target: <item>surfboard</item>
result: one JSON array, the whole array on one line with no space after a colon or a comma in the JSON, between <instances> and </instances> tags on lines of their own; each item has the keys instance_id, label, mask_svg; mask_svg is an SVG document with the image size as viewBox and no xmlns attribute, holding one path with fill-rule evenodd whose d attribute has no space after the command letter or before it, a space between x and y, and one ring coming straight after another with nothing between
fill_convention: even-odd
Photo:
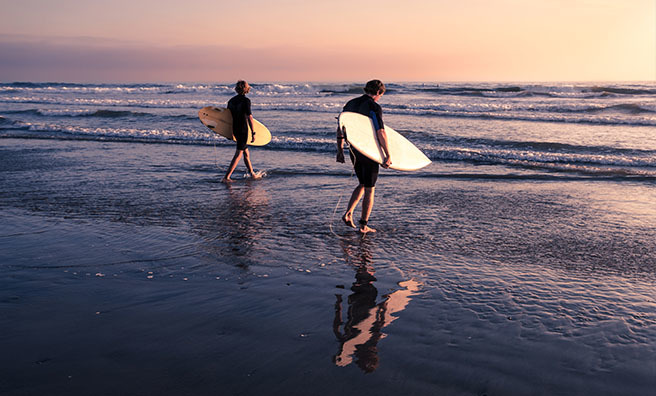
<instances>
[{"instance_id":1,"label":"surfboard","mask_svg":"<svg viewBox=\"0 0 656 396\"><path fill-rule=\"evenodd\" d=\"M233 135L232 129L233 123L231 111L226 108L221 108L209 106L199 110L198 115L202 123L211 130L220 135L230 140L236 141ZM255 139L253 143L251 142L252 133L249 126L248 139L248 145L259 146L263 146L267 144L271 141L271 134L267 127L253 118L253 126L255 130Z\"/></svg>"},{"instance_id":2,"label":"surfboard","mask_svg":"<svg viewBox=\"0 0 656 396\"><path fill-rule=\"evenodd\" d=\"M339 125L345 133L346 139L348 143L368 158L381 164L383 163L384 152L380 146L378 141L372 119L359 113L349 112L342 112L339 116ZM430 159L413 144L403 136L390 127L385 124L385 129L388 143L388 147L392 161L390 168L403 171L410 171L417 170L426 166L431 163Z\"/></svg>"}]
</instances>

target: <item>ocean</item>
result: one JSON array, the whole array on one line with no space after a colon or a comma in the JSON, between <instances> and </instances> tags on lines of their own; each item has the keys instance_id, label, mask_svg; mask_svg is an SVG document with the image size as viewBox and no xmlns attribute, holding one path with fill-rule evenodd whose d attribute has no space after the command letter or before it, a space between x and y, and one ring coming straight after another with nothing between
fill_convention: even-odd
<instances>
[{"instance_id":1,"label":"ocean","mask_svg":"<svg viewBox=\"0 0 656 396\"><path fill-rule=\"evenodd\" d=\"M627 177L648 180L654 176L656 140L651 128L656 127L656 87L653 83L637 84L424 84L390 84L382 102L387 121L425 151L433 161L463 169L473 165L491 166L484 173L513 175L522 174L557 176L583 174L594 177ZM3 137L108 140L115 141L231 145L199 126L196 111L203 106L225 104L234 93L230 84L131 84L127 85L44 83L0 83L0 131ZM333 152L334 117L349 98L362 93L361 87L354 84L254 84L251 96L254 112L275 134L267 150ZM439 167L431 167L429 174L441 173Z\"/></svg>"},{"instance_id":2,"label":"ocean","mask_svg":"<svg viewBox=\"0 0 656 396\"><path fill-rule=\"evenodd\" d=\"M390 83L380 102L385 122L413 142L434 162L416 172L381 170L370 225L379 231L364 237L343 225L339 219L357 182L349 165L334 162L336 117L347 100L362 93L359 83L252 83L253 116L270 128L273 138L268 146L250 148L253 166L267 175L261 180L249 180L241 163L230 186L219 183L234 152L234 143L213 134L198 121L197 111L204 106L223 106L234 93L232 84L97 84L0 82L0 369L1 395L59 394L220 395L354 395L362 393L432 395L650 395L656 387L656 83Z\"/></svg>"}]
</instances>

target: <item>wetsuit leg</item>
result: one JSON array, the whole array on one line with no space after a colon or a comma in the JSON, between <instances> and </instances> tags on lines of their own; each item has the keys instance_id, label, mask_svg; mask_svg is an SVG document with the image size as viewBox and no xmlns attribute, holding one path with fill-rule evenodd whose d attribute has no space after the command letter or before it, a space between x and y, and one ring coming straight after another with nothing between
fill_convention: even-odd
<instances>
[{"instance_id":1,"label":"wetsuit leg","mask_svg":"<svg viewBox=\"0 0 656 396\"><path fill-rule=\"evenodd\" d=\"M376 162L366 157L351 147L349 150L350 156L354 166L354 169L359 181L364 187L375 187L379 172L379 164Z\"/></svg>"}]
</instances>

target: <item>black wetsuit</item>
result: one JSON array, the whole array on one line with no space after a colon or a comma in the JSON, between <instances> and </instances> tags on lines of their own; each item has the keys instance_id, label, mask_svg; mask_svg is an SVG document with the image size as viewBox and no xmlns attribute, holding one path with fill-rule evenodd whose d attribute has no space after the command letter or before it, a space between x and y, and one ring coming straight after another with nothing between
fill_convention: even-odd
<instances>
[{"instance_id":1,"label":"black wetsuit","mask_svg":"<svg viewBox=\"0 0 656 396\"><path fill-rule=\"evenodd\" d=\"M248 118L251 114L251 101L244 95L236 95L228 101L227 107L231 112L233 120L233 134L237 142L237 150L243 150L247 148L248 132Z\"/></svg>"},{"instance_id":2,"label":"black wetsuit","mask_svg":"<svg viewBox=\"0 0 656 396\"><path fill-rule=\"evenodd\" d=\"M349 152L354 169L360 183L366 187L374 187L376 183L379 171L379 164L363 155L350 145ZM351 100L344 106L343 111L353 112L362 114L372 119L376 131L384 128L382 116L382 109L380 105L376 103L371 96L367 95L362 96ZM348 141L348 129L345 134Z\"/></svg>"}]
</instances>

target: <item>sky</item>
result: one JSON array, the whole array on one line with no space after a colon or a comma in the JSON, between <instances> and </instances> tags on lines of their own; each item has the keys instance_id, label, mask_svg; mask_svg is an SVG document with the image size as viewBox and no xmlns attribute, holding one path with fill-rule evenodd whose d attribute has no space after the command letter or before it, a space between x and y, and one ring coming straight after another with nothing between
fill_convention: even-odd
<instances>
[{"instance_id":1,"label":"sky","mask_svg":"<svg viewBox=\"0 0 656 396\"><path fill-rule=\"evenodd\" d=\"M198 82L231 81L241 78L256 82L320 81L325 82L363 81L374 78L390 81L503 81L510 82L587 81L656 81L656 0L357 0L243 0L239 1L203 0L111 0L0 0L0 81L131 82Z\"/></svg>"}]
</instances>

